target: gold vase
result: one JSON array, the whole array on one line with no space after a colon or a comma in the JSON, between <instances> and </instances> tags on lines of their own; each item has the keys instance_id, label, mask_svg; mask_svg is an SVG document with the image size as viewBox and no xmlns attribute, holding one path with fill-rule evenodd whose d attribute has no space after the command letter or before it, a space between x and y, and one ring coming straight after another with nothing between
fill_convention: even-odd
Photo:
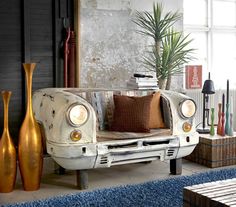
<instances>
[{"instance_id":1,"label":"gold vase","mask_svg":"<svg viewBox=\"0 0 236 207\"><path fill-rule=\"evenodd\" d=\"M25 71L27 87L27 108L25 117L20 129L19 136L18 150L19 162L20 171L23 185L25 191L31 191L38 190L40 186L43 162L43 152L41 135L39 126L35 119L33 112L32 105L32 78L34 69L36 65L35 63L24 63L23 66Z\"/></svg>"},{"instance_id":2,"label":"gold vase","mask_svg":"<svg viewBox=\"0 0 236 207\"><path fill-rule=\"evenodd\" d=\"M8 115L9 101L11 96L11 92L9 91L2 91L2 94L4 106L4 127L2 136L0 142L0 192L3 193L7 193L13 191L15 183L16 177L16 170L17 166L16 157L16 152L15 147L9 132L8 123Z\"/></svg>"}]
</instances>

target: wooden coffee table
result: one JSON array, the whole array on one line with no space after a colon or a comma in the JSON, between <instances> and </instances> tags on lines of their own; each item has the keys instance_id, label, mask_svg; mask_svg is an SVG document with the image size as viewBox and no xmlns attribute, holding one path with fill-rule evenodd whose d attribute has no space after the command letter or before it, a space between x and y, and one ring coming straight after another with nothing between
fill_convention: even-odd
<instances>
[{"instance_id":1,"label":"wooden coffee table","mask_svg":"<svg viewBox=\"0 0 236 207\"><path fill-rule=\"evenodd\" d=\"M235 132L233 136L218 136L220 135L211 136L208 134L200 134L199 141L199 143L194 150L189 156L185 157L186 159L206 166L212 168L220 167L222 166L235 165L236 163L236 134Z\"/></svg>"},{"instance_id":2,"label":"wooden coffee table","mask_svg":"<svg viewBox=\"0 0 236 207\"><path fill-rule=\"evenodd\" d=\"M202 184L185 187L183 191L183 201L184 207L216 207L214 206L221 207L232 206L236 206L236 178L232 179L231 179Z\"/></svg>"}]
</instances>

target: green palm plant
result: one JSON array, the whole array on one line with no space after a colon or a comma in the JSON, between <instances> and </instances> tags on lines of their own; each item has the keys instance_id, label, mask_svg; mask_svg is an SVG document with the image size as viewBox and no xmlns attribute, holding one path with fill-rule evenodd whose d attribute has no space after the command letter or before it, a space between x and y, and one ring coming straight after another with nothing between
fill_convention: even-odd
<instances>
[{"instance_id":1,"label":"green palm plant","mask_svg":"<svg viewBox=\"0 0 236 207\"><path fill-rule=\"evenodd\" d=\"M137 12L134 21L135 25L136 24L143 29L136 31L143 35L151 37L154 41L154 44L152 46L152 50L148 52L148 56L144 57L144 62L148 69L156 72L156 75L159 81L159 87L162 80L171 80L171 76L177 74L182 73L182 66L186 63L193 59L192 55L191 55L194 50L188 48L192 40L188 40L188 35L184 36L181 32L174 31L173 26L182 16L177 12L168 12L163 16L163 8L162 4L157 3L153 5L153 15L148 12Z\"/></svg>"}]
</instances>

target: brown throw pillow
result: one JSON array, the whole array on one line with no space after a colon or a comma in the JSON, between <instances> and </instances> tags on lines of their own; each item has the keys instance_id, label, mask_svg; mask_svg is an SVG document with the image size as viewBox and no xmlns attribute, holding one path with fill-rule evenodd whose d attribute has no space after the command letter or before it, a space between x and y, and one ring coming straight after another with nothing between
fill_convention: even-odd
<instances>
[{"instance_id":1,"label":"brown throw pillow","mask_svg":"<svg viewBox=\"0 0 236 207\"><path fill-rule=\"evenodd\" d=\"M151 95L139 97L129 96L115 95L113 96L114 100L114 105L115 107L113 116L113 120L111 128L111 130L115 131L140 132L150 132L149 126L150 112L150 104L153 97L153 95Z\"/></svg>"},{"instance_id":2,"label":"brown throw pillow","mask_svg":"<svg viewBox=\"0 0 236 207\"><path fill-rule=\"evenodd\" d=\"M150 116L149 127L150 129L157 128L165 128L165 126L161 112L160 98L161 96L160 92L157 92L153 94L153 98L150 105Z\"/></svg>"}]
</instances>

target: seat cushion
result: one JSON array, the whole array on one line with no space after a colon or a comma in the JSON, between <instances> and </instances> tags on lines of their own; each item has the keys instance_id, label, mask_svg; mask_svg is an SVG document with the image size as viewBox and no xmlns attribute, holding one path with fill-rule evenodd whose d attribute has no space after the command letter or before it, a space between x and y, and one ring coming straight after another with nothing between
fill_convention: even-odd
<instances>
[{"instance_id":1,"label":"seat cushion","mask_svg":"<svg viewBox=\"0 0 236 207\"><path fill-rule=\"evenodd\" d=\"M97 141L102 141L115 140L130 139L150 137L156 136L160 136L171 135L171 130L169 129L153 129L149 131L151 132L149 133L144 133L126 132L108 131L97 131Z\"/></svg>"},{"instance_id":2,"label":"seat cushion","mask_svg":"<svg viewBox=\"0 0 236 207\"><path fill-rule=\"evenodd\" d=\"M113 131L128 132L149 132L150 130L149 126L150 114L150 104L153 97L153 95L141 96L142 97L131 96L115 95L113 96L114 100L114 104L115 108L114 109L113 121L111 126L111 130Z\"/></svg>"},{"instance_id":3,"label":"seat cushion","mask_svg":"<svg viewBox=\"0 0 236 207\"><path fill-rule=\"evenodd\" d=\"M150 129L159 128L165 128L165 126L162 115L161 111L161 107L160 100L161 96L160 92L156 92L155 94L154 92L153 98L150 105L150 116L149 127Z\"/></svg>"}]
</instances>

